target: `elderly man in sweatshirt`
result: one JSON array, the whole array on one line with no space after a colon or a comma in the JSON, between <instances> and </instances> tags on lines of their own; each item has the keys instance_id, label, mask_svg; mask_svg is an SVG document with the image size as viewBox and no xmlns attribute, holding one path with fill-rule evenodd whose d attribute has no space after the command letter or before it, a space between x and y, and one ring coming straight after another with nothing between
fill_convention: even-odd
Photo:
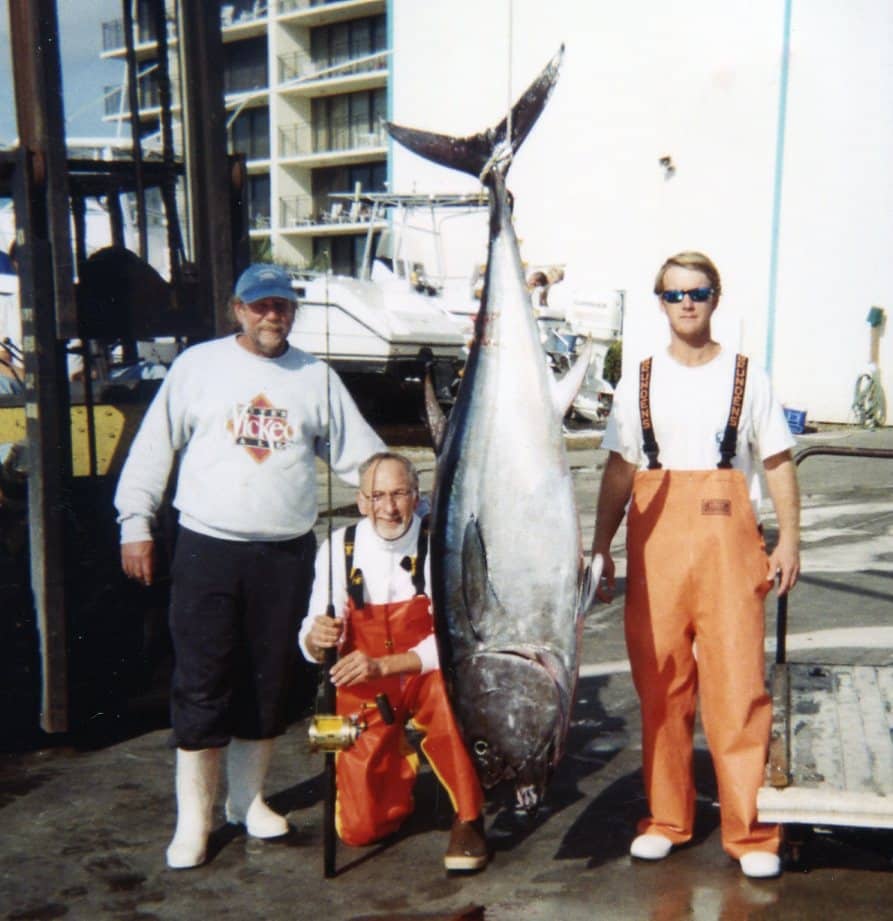
<instances>
[{"instance_id":1,"label":"elderly man in sweatshirt","mask_svg":"<svg viewBox=\"0 0 893 921\"><path fill-rule=\"evenodd\" d=\"M335 474L354 484L360 462L385 447L361 415L338 377L320 360L288 344L298 302L288 272L274 264L254 264L238 278L232 305L240 331L190 348L176 360L146 414L123 469L115 497L121 529L122 566L127 576L149 586L155 573L153 526L172 470L179 461L173 504L179 514L179 528L171 573L170 625L175 657L171 699L172 728L177 747L176 770L177 826L166 856L171 868L188 868L204 863L223 749L227 751L227 820L245 825L249 835L268 839L288 833L288 823L264 803L262 790L275 739L283 730L296 633L310 595L315 554L313 527L317 517L316 458L328 459Z\"/></svg>"}]
</instances>

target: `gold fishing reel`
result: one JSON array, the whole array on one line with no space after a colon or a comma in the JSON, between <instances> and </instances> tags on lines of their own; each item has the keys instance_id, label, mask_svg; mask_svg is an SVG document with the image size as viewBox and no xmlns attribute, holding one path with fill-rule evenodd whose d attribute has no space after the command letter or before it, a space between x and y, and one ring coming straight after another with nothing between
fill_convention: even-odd
<instances>
[{"instance_id":1,"label":"gold fishing reel","mask_svg":"<svg viewBox=\"0 0 893 921\"><path fill-rule=\"evenodd\" d=\"M334 752L346 750L354 744L364 728L355 717L332 714L314 714L308 729L309 744L312 751Z\"/></svg>"},{"instance_id":2,"label":"gold fishing reel","mask_svg":"<svg viewBox=\"0 0 893 921\"><path fill-rule=\"evenodd\" d=\"M364 702L361 706L360 714L356 716L344 716L335 714L315 713L308 728L309 744L312 751L334 752L346 750L354 744L359 736L368 726L366 714L370 709L377 710L386 725L394 724L395 716L386 693L378 693L373 702Z\"/></svg>"}]
</instances>

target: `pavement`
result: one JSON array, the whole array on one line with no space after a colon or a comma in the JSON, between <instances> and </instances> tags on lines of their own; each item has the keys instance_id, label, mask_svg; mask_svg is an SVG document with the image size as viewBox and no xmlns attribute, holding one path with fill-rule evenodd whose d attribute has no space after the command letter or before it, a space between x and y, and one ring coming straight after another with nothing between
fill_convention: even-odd
<instances>
[{"instance_id":1,"label":"pavement","mask_svg":"<svg viewBox=\"0 0 893 921\"><path fill-rule=\"evenodd\" d=\"M338 847L336 877L325 881L322 870L322 756L307 750L307 716L298 714L278 744L267 786L268 801L288 816L293 831L281 841L256 841L223 821L221 805L206 866L186 871L167 870L163 856L174 824L173 761L163 704L146 700L112 716L97 713L94 727L78 735L53 738L0 755L0 918L14 921L57 919L220 919L398 921L594 919L668 921L679 919L893 919L893 830L818 828L800 856L778 880L749 881L720 849L715 785L705 741L699 732L696 742L697 830L694 841L657 865L634 861L627 855L636 820L646 812L641 783L638 708L626 665L621 623L622 596L597 608L586 623L581 674L566 754L549 789L545 807L531 819L493 802L485 820L494 858L485 872L448 876L441 865L451 819L449 805L429 769L424 767L416 788L417 811L396 836L370 848ZM889 460L813 457L799 467L803 504L803 576L790 603L789 658L893 665L891 586L893 566L893 464ZM591 540L596 496L605 457L595 436L568 437L585 545ZM893 431L827 427L799 439L801 445L893 448ZM336 484L332 489L335 527L351 515L352 491ZM434 460L427 448L409 447L429 487ZM767 604L767 669L773 656L774 604ZM615 547L622 561L622 532Z\"/></svg>"}]
</instances>

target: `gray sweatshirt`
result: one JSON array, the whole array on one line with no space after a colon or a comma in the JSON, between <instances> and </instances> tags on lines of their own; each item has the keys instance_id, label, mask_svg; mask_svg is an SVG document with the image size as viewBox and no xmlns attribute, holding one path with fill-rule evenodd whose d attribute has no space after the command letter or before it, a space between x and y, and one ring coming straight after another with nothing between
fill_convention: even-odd
<instances>
[{"instance_id":1,"label":"gray sweatshirt","mask_svg":"<svg viewBox=\"0 0 893 921\"><path fill-rule=\"evenodd\" d=\"M326 458L327 407L326 386L328 369L331 406L331 467L347 483L356 484L358 464L386 446L364 420L340 379L325 363L293 347L277 359L256 356L239 345L234 335L191 347L176 359L144 418L120 476L115 497L122 543L150 539L152 523L161 503L176 457L180 459L174 501L183 527L213 537L232 540L289 540L310 531L317 517L316 457Z\"/></svg>"}]
</instances>

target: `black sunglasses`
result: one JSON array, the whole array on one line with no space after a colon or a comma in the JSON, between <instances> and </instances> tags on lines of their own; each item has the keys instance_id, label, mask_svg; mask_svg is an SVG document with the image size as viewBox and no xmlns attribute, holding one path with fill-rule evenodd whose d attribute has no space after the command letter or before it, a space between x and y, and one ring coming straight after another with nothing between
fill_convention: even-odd
<instances>
[{"instance_id":1,"label":"black sunglasses","mask_svg":"<svg viewBox=\"0 0 893 921\"><path fill-rule=\"evenodd\" d=\"M675 289L666 290L660 293L660 297L664 302L674 304L681 303L686 295L690 296L691 302L700 303L707 301L714 293L713 287L699 287L687 290Z\"/></svg>"}]
</instances>

